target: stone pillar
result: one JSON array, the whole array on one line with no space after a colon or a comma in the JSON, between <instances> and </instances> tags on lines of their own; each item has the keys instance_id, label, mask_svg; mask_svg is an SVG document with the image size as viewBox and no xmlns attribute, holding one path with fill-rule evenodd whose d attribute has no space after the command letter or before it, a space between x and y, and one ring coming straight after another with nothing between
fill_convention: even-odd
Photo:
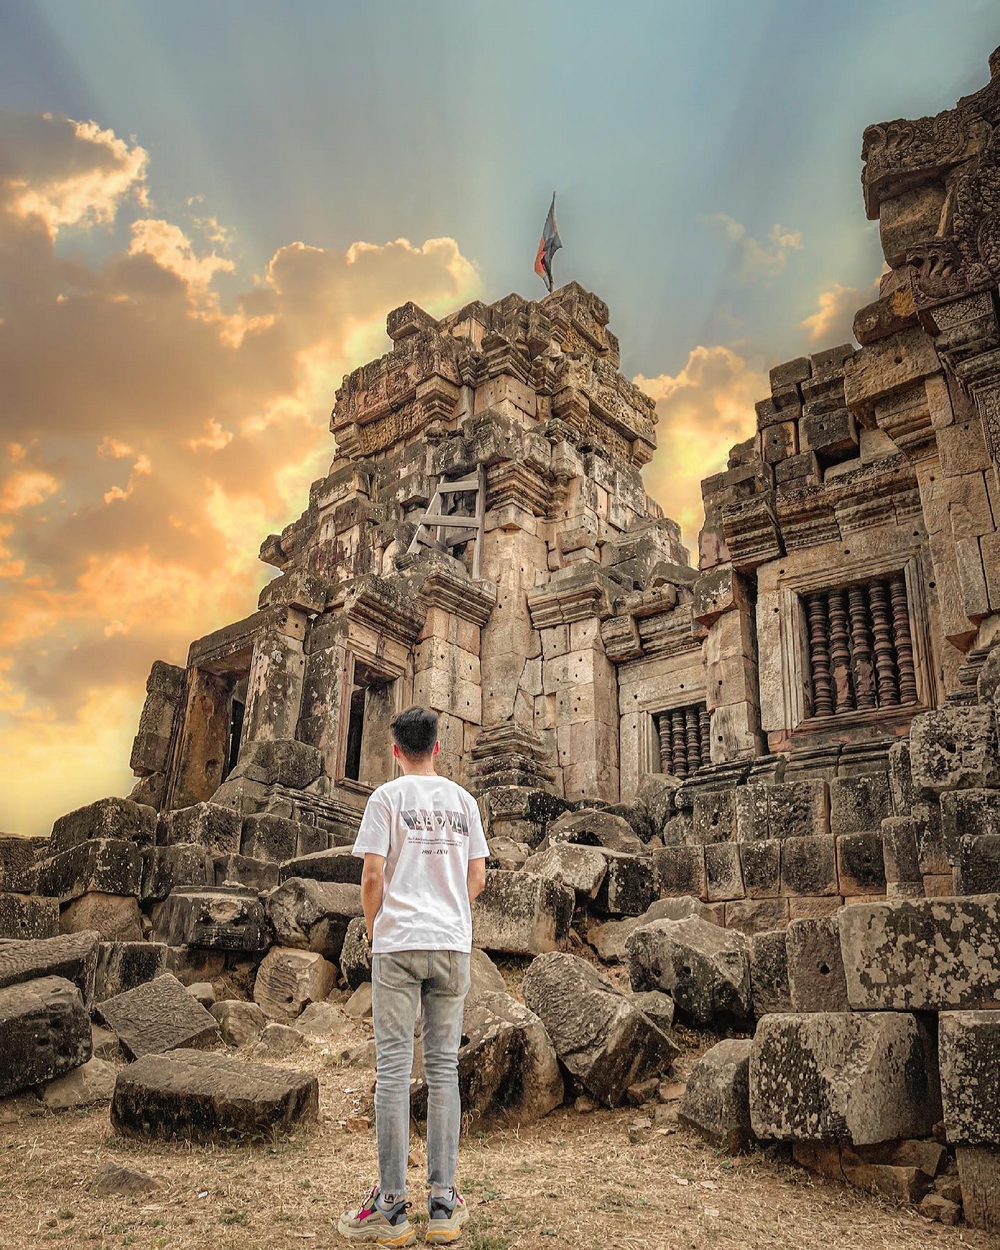
<instances>
[{"instance_id":1,"label":"stone pillar","mask_svg":"<svg viewBox=\"0 0 1000 1250\"><path fill-rule=\"evenodd\" d=\"M243 743L294 738L299 717L305 671L304 643L308 618L304 612L289 608L280 611L272 624L263 630L255 640L249 680Z\"/></svg>"},{"instance_id":2,"label":"stone pillar","mask_svg":"<svg viewBox=\"0 0 1000 1250\"><path fill-rule=\"evenodd\" d=\"M171 809L185 807L209 800L223 780L230 724L229 683L226 677L195 667L188 671L186 702L173 782L167 805Z\"/></svg>"}]
</instances>

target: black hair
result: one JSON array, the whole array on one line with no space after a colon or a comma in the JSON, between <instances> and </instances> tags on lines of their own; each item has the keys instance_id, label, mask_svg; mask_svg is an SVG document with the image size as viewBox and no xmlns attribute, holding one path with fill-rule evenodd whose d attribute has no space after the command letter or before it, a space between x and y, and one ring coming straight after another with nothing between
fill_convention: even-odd
<instances>
[{"instance_id":1,"label":"black hair","mask_svg":"<svg viewBox=\"0 0 1000 1250\"><path fill-rule=\"evenodd\" d=\"M395 743L407 757L421 757L431 753L437 740L438 732L438 717L436 713L423 707L414 705L399 713L392 721L390 727Z\"/></svg>"}]
</instances>

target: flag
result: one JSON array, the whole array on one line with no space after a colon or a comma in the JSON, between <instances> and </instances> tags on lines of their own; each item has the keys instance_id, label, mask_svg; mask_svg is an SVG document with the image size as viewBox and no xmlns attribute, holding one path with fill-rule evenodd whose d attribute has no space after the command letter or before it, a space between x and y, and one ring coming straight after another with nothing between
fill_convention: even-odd
<instances>
[{"instance_id":1,"label":"flag","mask_svg":"<svg viewBox=\"0 0 1000 1250\"><path fill-rule=\"evenodd\" d=\"M545 221L536 256L534 268L535 272L546 281L550 294L553 289L552 262L555 252L562 247L555 219L555 193L553 193L552 201Z\"/></svg>"}]
</instances>

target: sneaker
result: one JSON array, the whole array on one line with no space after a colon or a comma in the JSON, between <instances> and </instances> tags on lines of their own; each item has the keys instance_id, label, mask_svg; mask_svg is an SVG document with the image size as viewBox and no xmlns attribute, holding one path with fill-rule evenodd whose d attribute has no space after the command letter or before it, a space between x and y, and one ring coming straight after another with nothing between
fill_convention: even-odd
<instances>
[{"instance_id":1,"label":"sneaker","mask_svg":"<svg viewBox=\"0 0 1000 1250\"><path fill-rule=\"evenodd\" d=\"M428 1244L453 1242L460 1236L462 1227L469 1220L469 1212L464 1200L457 1190L453 1187L449 1198L429 1197L429 1220L425 1240Z\"/></svg>"},{"instance_id":2,"label":"sneaker","mask_svg":"<svg viewBox=\"0 0 1000 1250\"><path fill-rule=\"evenodd\" d=\"M338 1232L349 1240L372 1243L383 1246L410 1246L416 1241L416 1231L408 1219L409 1203L403 1200L390 1207L381 1206L378 1186L374 1186L359 1209L346 1211L338 1223Z\"/></svg>"}]
</instances>

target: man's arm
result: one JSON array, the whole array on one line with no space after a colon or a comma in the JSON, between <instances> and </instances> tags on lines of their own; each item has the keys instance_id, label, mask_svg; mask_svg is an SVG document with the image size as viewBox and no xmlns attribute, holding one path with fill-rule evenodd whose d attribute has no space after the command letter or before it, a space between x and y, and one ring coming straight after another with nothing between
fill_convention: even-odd
<instances>
[{"instance_id":1,"label":"man's arm","mask_svg":"<svg viewBox=\"0 0 1000 1250\"><path fill-rule=\"evenodd\" d=\"M366 924L369 944L372 940L375 919L382 905L383 896L384 869L386 860L384 856L367 852L364 857L361 884L361 898Z\"/></svg>"},{"instance_id":2,"label":"man's arm","mask_svg":"<svg viewBox=\"0 0 1000 1250\"><path fill-rule=\"evenodd\" d=\"M481 858L469 859L467 878L467 884L470 904L474 902L485 886L486 882L486 858Z\"/></svg>"}]
</instances>

